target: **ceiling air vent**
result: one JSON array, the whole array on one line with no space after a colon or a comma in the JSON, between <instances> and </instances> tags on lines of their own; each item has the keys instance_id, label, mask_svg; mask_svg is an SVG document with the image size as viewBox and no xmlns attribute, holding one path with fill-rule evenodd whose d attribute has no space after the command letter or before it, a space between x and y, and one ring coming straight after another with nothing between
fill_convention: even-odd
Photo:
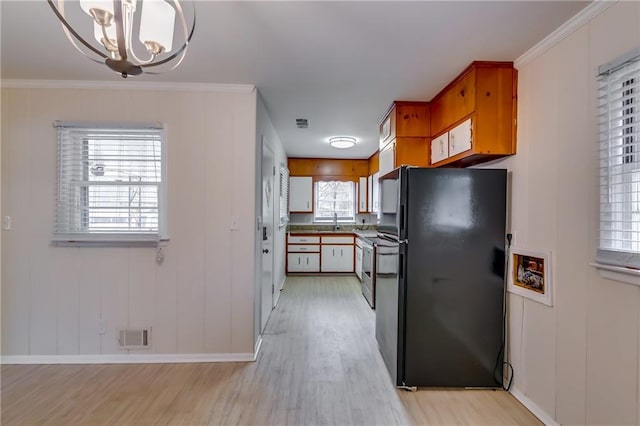
<instances>
[{"instance_id":1,"label":"ceiling air vent","mask_svg":"<svg viewBox=\"0 0 640 426\"><path fill-rule=\"evenodd\" d=\"M299 128L308 128L308 121L307 119L299 118L297 119L296 120L296 126Z\"/></svg>"}]
</instances>

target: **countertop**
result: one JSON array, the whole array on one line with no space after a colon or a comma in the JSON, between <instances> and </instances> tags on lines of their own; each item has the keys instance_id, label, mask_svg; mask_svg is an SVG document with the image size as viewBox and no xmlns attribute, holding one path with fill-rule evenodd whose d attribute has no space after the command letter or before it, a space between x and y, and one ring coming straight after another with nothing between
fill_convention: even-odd
<instances>
[{"instance_id":1,"label":"countertop","mask_svg":"<svg viewBox=\"0 0 640 426\"><path fill-rule=\"evenodd\" d=\"M294 235L301 234L305 235L310 234L330 235L349 234L353 234L358 237L365 238L373 238L377 236L377 231L373 230L341 230L339 229L334 231L332 230L294 230L288 231L288 234Z\"/></svg>"}]
</instances>

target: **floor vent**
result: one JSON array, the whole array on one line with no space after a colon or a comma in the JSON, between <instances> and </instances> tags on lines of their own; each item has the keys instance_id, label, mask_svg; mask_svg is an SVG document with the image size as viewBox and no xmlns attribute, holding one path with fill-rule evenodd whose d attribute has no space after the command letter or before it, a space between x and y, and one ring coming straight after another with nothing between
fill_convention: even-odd
<instances>
[{"instance_id":1,"label":"floor vent","mask_svg":"<svg viewBox=\"0 0 640 426\"><path fill-rule=\"evenodd\" d=\"M146 349L150 347L150 343L151 327L146 328L137 328L119 329L119 349Z\"/></svg>"}]
</instances>

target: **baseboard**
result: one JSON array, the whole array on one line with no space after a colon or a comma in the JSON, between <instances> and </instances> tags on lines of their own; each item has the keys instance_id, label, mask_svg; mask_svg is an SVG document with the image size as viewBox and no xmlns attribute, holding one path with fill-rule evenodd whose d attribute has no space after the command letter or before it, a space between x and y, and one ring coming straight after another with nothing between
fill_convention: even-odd
<instances>
[{"instance_id":1,"label":"baseboard","mask_svg":"<svg viewBox=\"0 0 640 426\"><path fill-rule=\"evenodd\" d=\"M533 414L541 421L548 426L562 426L556 420L534 402L530 399L522 392L516 388L511 388L510 393L521 403Z\"/></svg>"},{"instance_id":2,"label":"baseboard","mask_svg":"<svg viewBox=\"0 0 640 426\"><path fill-rule=\"evenodd\" d=\"M128 364L151 363L206 363L229 362L251 362L256 360L257 352L255 353L202 354L116 354L68 355L9 355L0 357L0 364ZM259 350L261 339L256 349Z\"/></svg>"}]
</instances>

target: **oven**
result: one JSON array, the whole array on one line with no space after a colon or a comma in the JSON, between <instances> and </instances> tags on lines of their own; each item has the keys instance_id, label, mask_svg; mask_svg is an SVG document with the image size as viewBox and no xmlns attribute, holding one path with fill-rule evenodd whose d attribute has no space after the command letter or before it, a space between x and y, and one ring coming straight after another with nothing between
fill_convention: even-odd
<instances>
[{"instance_id":1,"label":"oven","mask_svg":"<svg viewBox=\"0 0 640 426\"><path fill-rule=\"evenodd\" d=\"M375 309L375 267L376 245L375 240L368 238L363 240L362 249L362 292L365 298L371 307Z\"/></svg>"}]
</instances>

